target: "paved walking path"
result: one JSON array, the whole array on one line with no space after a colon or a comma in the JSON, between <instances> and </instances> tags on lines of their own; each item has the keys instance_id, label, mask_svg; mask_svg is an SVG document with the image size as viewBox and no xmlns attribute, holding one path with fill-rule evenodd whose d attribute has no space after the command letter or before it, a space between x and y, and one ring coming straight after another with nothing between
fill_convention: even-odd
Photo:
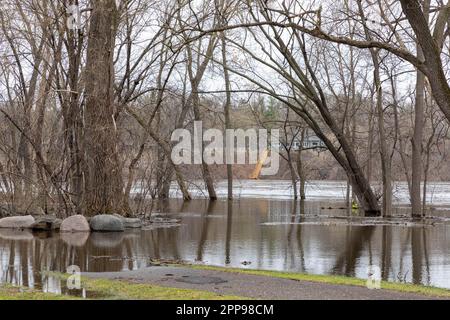
<instances>
[{"instance_id":1,"label":"paved walking path","mask_svg":"<svg viewBox=\"0 0 450 320\"><path fill-rule=\"evenodd\" d=\"M258 299L275 300L302 300L317 299L321 300L348 299L380 300L417 299L430 299L434 297L410 293L406 293L386 290L370 290L364 287L331 284L275 278L263 276L228 272L224 271L191 269L186 267L158 266L135 271L107 273L86 273L82 275L92 278L99 278L115 280L124 280L136 283L151 284L168 287L202 290L225 295L234 295Z\"/></svg>"}]
</instances>

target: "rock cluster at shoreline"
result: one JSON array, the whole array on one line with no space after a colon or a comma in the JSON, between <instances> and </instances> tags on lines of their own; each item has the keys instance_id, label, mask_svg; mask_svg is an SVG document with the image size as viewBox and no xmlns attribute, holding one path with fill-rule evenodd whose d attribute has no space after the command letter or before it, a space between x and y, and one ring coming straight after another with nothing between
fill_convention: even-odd
<instances>
[{"instance_id":1,"label":"rock cluster at shoreline","mask_svg":"<svg viewBox=\"0 0 450 320\"><path fill-rule=\"evenodd\" d=\"M94 232L122 232L128 229L140 229L144 226L140 218L126 218L119 215L99 215L89 219L81 215L75 215L62 220L54 216L47 215L37 216L27 215L25 216L13 216L0 219L0 229L23 230L27 229L35 231L60 231L61 233Z\"/></svg>"}]
</instances>

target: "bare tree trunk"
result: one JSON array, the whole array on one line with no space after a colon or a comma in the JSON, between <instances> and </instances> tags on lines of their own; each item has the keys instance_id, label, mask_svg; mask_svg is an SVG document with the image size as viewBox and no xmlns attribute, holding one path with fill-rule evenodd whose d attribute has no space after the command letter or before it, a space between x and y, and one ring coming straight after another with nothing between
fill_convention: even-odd
<instances>
[{"instance_id":1,"label":"bare tree trunk","mask_svg":"<svg viewBox=\"0 0 450 320\"><path fill-rule=\"evenodd\" d=\"M158 199L165 199L169 198L170 194L170 188L172 180L173 174L173 168L168 165L169 160L167 159L162 146L158 145L157 150L157 170L156 174L157 192ZM161 113L159 110L156 116L156 122L155 126L157 131L160 131L161 127Z\"/></svg>"},{"instance_id":2,"label":"bare tree trunk","mask_svg":"<svg viewBox=\"0 0 450 320\"><path fill-rule=\"evenodd\" d=\"M392 208L392 184L391 163L388 151L384 122L384 113L382 103L383 98L379 70L379 65L377 64L375 67L375 83L377 95L376 102L377 107L378 123L380 156L381 160L382 171L383 193L382 209L384 216L390 216ZM378 63L378 58L378 57L374 59L374 63Z\"/></svg>"},{"instance_id":3,"label":"bare tree trunk","mask_svg":"<svg viewBox=\"0 0 450 320\"><path fill-rule=\"evenodd\" d=\"M301 200L305 200L306 198L306 174L303 161L302 158L302 150L305 139L305 137L306 129L303 129L301 135L300 148L298 152L297 165L297 169L300 181L300 196Z\"/></svg>"},{"instance_id":4,"label":"bare tree trunk","mask_svg":"<svg viewBox=\"0 0 450 320\"><path fill-rule=\"evenodd\" d=\"M203 179L207 188L210 200L214 201L217 200L217 195L215 190L213 178L210 171L208 164L204 160L203 153L202 155L202 171ZM196 83L192 88L193 92L193 101L192 99L193 104L194 116L196 121L201 121L201 116L199 108L200 101L199 100L198 87ZM203 141L202 137L200 137L202 141L199 142L204 145L202 149L203 151L206 145Z\"/></svg>"},{"instance_id":5,"label":"bare tree trunk","mask_svg":"<svg viewBox=\"0 0 450 320\"><path fill-rule=\"evenodd\" d=\"M294 167L293 162L292 156L291 154L291 150L288 150L287 160L290 172L292 185L293 189L294 199L297 200L298 198L298 193L297 178L297 174Z\"/></svg>"},{"instance_id":6,"label":"bare tree trunk","mask_svg":"<svg viewBox=\"0 0 450 320\"><path fill-rule=\"evenodd\" d=\"M392 208L392 184L391 165L391 161L389 156L385 130L384 121L383 98L383 93L381 84L380 69L380 63L377 49L370 48L370 51L374 68L374 81L376 97L376 105L379 139L379 147L382 170L383 194L382 208L384 216L390 216ZM358 0L358 6L365 32L366 38L369 42L373 39L366 24L364 12L362 7L361 0Z\"/></svg>"},{"instance_id":7,"label":"bare tree trunk","mask_svg":"<svg viewBox=\"0 0 450 320\"><path fill-rule=\"evenodd\" d=\"M314 122L307 118L304 119L317 135L324 143L333 156L344 169L352 186L352 189L359 201L360 206L367 216L378 216L380 213L379 205L376 197L361 168L358 163L355 155L348 141L338 127L329 114L329 110L321 110L324 114L324 118L328 120L328 125L338 140L344 154L343 156L334 145Z\"/></svg>"},{"instance_id":8,"label":"bare tree trunk","mask_svg":"<svg viewBox=\"0 0 450 320\"><path fill-rule=\"evenodd\" d=\"M373 118L372 107L369 114L368 132L367 153L367 157L366 176L369 183L371 182L372 174L372 163L373 143L373 135L374 137L373 130Z\"/></svg>"},{"instance_id":9,"label":"bare tree trunk","mask_svg":"<svg viewBox=\"0 0 450 320\"><path fill-rule=\"evenodd\" d=\"M417 72L416 89L415 113L414 130L412 144L411 187L411 195L412 217L418 217L422 216L421 188L422 172L423 168L422 161L422 142L423 136L424 114L424 96L425 76L419 71Z\"/></svg>"},{"instance_id":10,"label":"bare tree trunk","mask_svg":"<svg viewBox=\"0 0 450 320\"><path fill-rule=\"evenodd\" d=\"M135 181L135 177L136 167L144 152L146 143L146 135L142 140L137 154L131 161L128 170L128 177L124 193L124 201L128 202L126 201L130 198L131 190ZM128 215L126 216L131 216L131 212L128 212L124 214Z\"/></svg>"},{"instance_id":11,"label":"bare tree trunk","mask_svg":"<svg viewBox=\"0 0 450 320\"><path fill-rule=\"evenodd\" d=\"M78 32L78 37L75 37L72 31L67 31L67 39L66 43L68 55L68 60L69 64L67 78L70 92L68 93L69 97L63 105L63 115L65 140L68 147L69 153L68 159L69 163L69 182L72 195L71 199L75 206L77 215L83 213L83 199L84 195L83 180L83 166L84 162L82 149L82 135L83 129L79 89L79 76L83 44L84 44L84 36L82 31Z\"/></svg>"},{"instance_id":12,"label":"bare tree trunk","mask_svg":"<svg viewBox=\"0 0 450 320\"><path fill-rule=\"evenodd\" d=\"M412 173L411 180L411 195L412 217L418 217L422 216L421 184L423 168L422 157L423 149L422 151L423 129L424 124L425 84L425 76L419 69L417 72L415 101L414 122L414 129L412 141L412 162L411 169ZM422 61L425 57L419 42L417 45L417 58ZM423 3L425 20L428 20L429 0L425 0Z\"/></svg>"},{"instance_id":13,"label":"bare tree trunk","mask_svg":"<svg viewBox=\"0 0 450 320\"><path fill-rule=\"evenodd\" d=\"M202 121L199 107L200 105L200 99L198 91L200 83L204 75L206 68L211 60L217 43L217 38L215 35L211 35L205 54L205 58L197 68L194 74L194 60L193 51L190 45L186 46L187 54L187 64L188 74L191 86L191 94L187 101L189 103L185 106L188 108L192 107L194 114L195 121ZM203 179L205 183L211 201L217 200L217 195L215 190L212 176L208 165L204 160L203 153L202 156L202 163L201 163ZM205 147L205 143L203 141L203 137L197 137L202 140L198 142ZM181 128L182 123L181 121L180 126Z\"/></svg>"},{"instance_id":14,"label":"bare tree trunk","mask_svg":"<svg viewBox=\"0 0 450 320\"><path fill-rule=\"evenodd\" d=\"M157 180L159 184L158 187L158 198L161 199L168 199L170 195L170 190L173 174L173 168L170 166L166 166L167 162L163 160L165 160L165 155L161 154L159 156L158 164L161 166L157 176ZM162 153L163 153L159 147L159 153ZM163 168L165 169L167 170L163 170Z\"/></svg>"},{"instance_id":15,"label":"bare tree trunk","mask_svg":"<svg viewBox=\"0 0 450 320\"><path fill-rule=\"evenodd\" d=\"M91 1L92 9L87 51L86 78L86 86L85 91L86 95L85 128L84 144L86 155L85 194L84 213L89 216L100 214L124 213L128 208L123 208L123 191L122 170L119 158L117 142L118 134L114 116L115 112L114 101L114 64L113 60L116 28L118 13L115 0L97 0Z\"/></svg>"},{"instance_id":16,"label":"bare tree trunk","mask_svg":"<svg viewBox=\"0 0 450 320\"><path fill-rule=\"evenodd\" d=\"M221 36L222 46L222 60L226 91L226 101L224 106L225 122L225 129L232 129L231 119L230 115L231 101L231 86L230 77L228 69L226 46L225 32L223 32ZM233 200L233 171L232 164L227 164L226 166L227 170L227 176L228 196L228 200Z\"/></svg>"},{"instance_id":17,"label":"bare tree trunk","mask_svg":"<svg viewBox=\"0 0 450 320\"><path fill-rule=\"evenodd\" d=\"M405 151L405 145L402 137L401 136L401 132L399 114L399 108L398 104L396 86L394 77L390 77L391 89L392 91L393 103L392 105L394 113L394 120L395 128L399 146L398 150L404 171L406 182L407 180L408 190L409 194L411 194L411 180L410 175L408 169L407 161Z\"/></svg>"},{"instance_id":18,"label":"bare tree trunk","mask_svg":"<svg viewBox=\"0 0 450 320\"><path fill-rule=\"evenodd\" d=\"M424 61L422 70L426 75L432 89L433 96L441 110L450 122L450 88L443 67L441 59L441 49L443 36L440 34L440 30L436 29L434 35L431 34L427 17L429 9L428 0L424 5L424 10L422 11L421 6L418 0L400 0L403 11L413 29L417 39L417 42L421 47L424 59L418 61ZM441 10L444 15L446 10ZM443 29L445 31L445 24Z\"/></svg>"},{"instance_id":19,"label":"bare tree trunk","mask_svg":"<svg viewBox=\"0 0 450 320\"><path fill-rule=\"evenodd\" d=\"M428 177L430 160L430 156L429 149L427 154L424 166L424 177L423 181L422 200L423 198L422 205L422 216L425 216L426 214L426 208L427 204L426 197L427 189Z\"/></svg>"},{"instance_id":20,"label":"bare tree trunk","mask_svg":"<svg viewBox=\"0 0 450 320\"><path fill-rule=\"evenodd\" d=\"M437 126L433 125L433 121L431 121L432 123L433 128L430 136L427 142L425 149L425 161L423 167L424 176L423 181L422 202L422 215L425 216L426 214L427 198L426 200L427 188L428 178L430 166L431 154L431 150L433 143L434 139L438 140L440 135L436 133L436 130ZM437 135L438 137L435 136Z\"/></svg>"}]
</instances>

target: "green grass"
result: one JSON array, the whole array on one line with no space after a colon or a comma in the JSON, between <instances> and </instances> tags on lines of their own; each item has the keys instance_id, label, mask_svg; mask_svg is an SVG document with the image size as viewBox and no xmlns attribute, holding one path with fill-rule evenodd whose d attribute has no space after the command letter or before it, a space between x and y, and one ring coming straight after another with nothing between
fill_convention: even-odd
<instances>
[{"instance_id":1,"label":"green grass","mask_svg":"<svg viewBox=\"0 0 450 320\"><path fill-rule=\"evenodd\" d=\"M236 296L227 296L205 291L163 287L154 285L103 279L93 279L82 277L82 286L86 289L88 299L131 300L238 300L247 298ZM366 286L366 281L362 279L342 276L320 275L315 275L285 272L269 271L194 265L173 265L179 267L186 267L201 270L210 270L233 273L264 276L276 278L325 283L339 285ZM36 290L17 287L9 285L0 285L0 300L55 300L80 299L79 297L44 293ZM394 282L382 281L381 288L387 290L437 297L450 297L450 290L433 287ZM55 277L63 281L67 279L68 275L52 272L45 275Z\"/></svg>"},{"instance_id":2,"label":"green grass","mask_svg":"<svg viewBox=\"0 0 450 320\"><path fill-rule=\"evenodd\" d=\"M103 299L138 300L231 300L244 299L236 296L227 296L205 291L164 287L145 284L132 283L123 281L117 281L102 279L93 279L83 278L82 282L84 287L88 290L100 295Z\"/></svg>"},{"instance_id":3,"label":"green grass","mask_svg":"<svg viewBox=\"0 0 450 320\"><path fill-rule=\"evenodd\" d=\"M318 275L284 272L259 270L255 270L209 266L197 265L186 265L185 267L202 270L210 270L244 274L265 276L274 278L278 278L302 281L318 282L323 283L339 285L366 286L366 280L352 277L328 275ZM407 293L422 294L422 295L438 297L450 297L450 290L434 287L395 282L381 281L381 289L389 290Z\"/></svg>"},{"instance_id":4,"label":"green grass","mask_svg":"<svg viewBox=\"0 0 450 320\"><path fill-rule=\"evenodd\" d=\"M105 279L94 279L82 277L82 286L87 292L87 299L129 300L239 300L246 299L243 297L217 294L212 292L197 290L164 287L147 284L134 283L126 281L111 280ZM45 275L57 278L64 282L67 279L68 275L60 273L50 272Z\"/></svg>"},{"instance_id":5,"label":"green grass","mask_svg":"<svg viewBox=\"0 0 450 320\"><path fill-rule=\"evenodd\" d=\"M0 285L0 300L66 300L71 298L69 297L60 295L45 293L36 290L4 284L5 285ZM75 299L75 297L72 298Z\"/></svg>"}]
</instances>

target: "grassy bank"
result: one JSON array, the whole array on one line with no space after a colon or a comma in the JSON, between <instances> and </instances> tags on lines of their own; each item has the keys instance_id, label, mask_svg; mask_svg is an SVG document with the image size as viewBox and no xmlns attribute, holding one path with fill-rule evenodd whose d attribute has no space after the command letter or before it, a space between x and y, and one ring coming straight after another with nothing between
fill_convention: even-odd
<instances>
[{"instance_id":1,"label":"grassy bank","mask_svg":"<svg viewBox=\"0 0 450 320\"><path fill-rule=\"evenodd\" d=\"M86 291L87 299L98 300L194 300L237 300L246 298L234 296L221 295L206 291L183 289L162 287L153 285L130 283L131 282L100 279L94 279L82 278L82 286ZM82 298L80 296L48 294L35 290L5 285L0 285L0 300L77 300ZM58 278L64 283L67 276L62 274L52 273L50 276Z\"/></svg>"},{"instance_id":2,"label":"grassy bank","mask_svg":"<svg viewBox=\"0 0 450 320\"><path fill-rule=\"evenodd\" d=\"M197 290L163 287L154 285L115 280L99 279L93 279L82 277L82 287L86 290L87 299L128 300L230 300L247 299L243 297L217 294L212 292ZM177 267L233 273L262 276L274 278L287 279L299 281L306 281L337 285L358 286L366 286L366 280L342 276L316 275L271 271L228 268L210 266L190 265L172 265ZM0 285L0 300L55 300L80 299L81 295L63 295L49 294L30 289L16 287L9 285ZM381 281L381 289L437 297L445 297L450 298L450 290L433 287L394 282ZM68 276L60 273L48 273L47 276L58 278L64 283Z\"/></svg>"},{"instance_id":3,"label":"grassy bank","mask_svg":"<svg viewBox=\"0 0 450 320\"><path fill-rule=\"evenodd\" d=\"M82 285L86 290L103 299L138 300L232 300L241 299L240 297L234 296L227 296L205 291L164 287L146 284L131 283L124 281L119 281L103 279L93 279L83 278Z\"/></svg>"},{"instance_id":4,"label":"grassy bank","mask_svg":"<svg viewBox=\"0 0 450 320\"><path fill-rule=\"evenodd\" d=\"M70 299L70 297L59 295L46 293L31 289L19 287L4 284L0 286L0 300L65 300ZM75 299L75 297L72 298Z\"/></svg>"},{"instance_id":5,"label":"grassy bank","mask_svg":"<svg viewBox=\"0 0 450 320\"><path fill-rule=\"evenodd\" d=\"M228 268L211 266L197 265L189 265L186 267L202 270L210 270L235 273L264 276L275 278L287 279L301 281L307 281L316 282L339 285L366 286L366 280L352 277L327 275L317 275L274 271L256 270L233 268ZM450 297L450 290L434 287L410 284L406 283L382 281L381 284L381 289L408 293L412 293L438 297Z\"/></svg>"}]
</instances>

